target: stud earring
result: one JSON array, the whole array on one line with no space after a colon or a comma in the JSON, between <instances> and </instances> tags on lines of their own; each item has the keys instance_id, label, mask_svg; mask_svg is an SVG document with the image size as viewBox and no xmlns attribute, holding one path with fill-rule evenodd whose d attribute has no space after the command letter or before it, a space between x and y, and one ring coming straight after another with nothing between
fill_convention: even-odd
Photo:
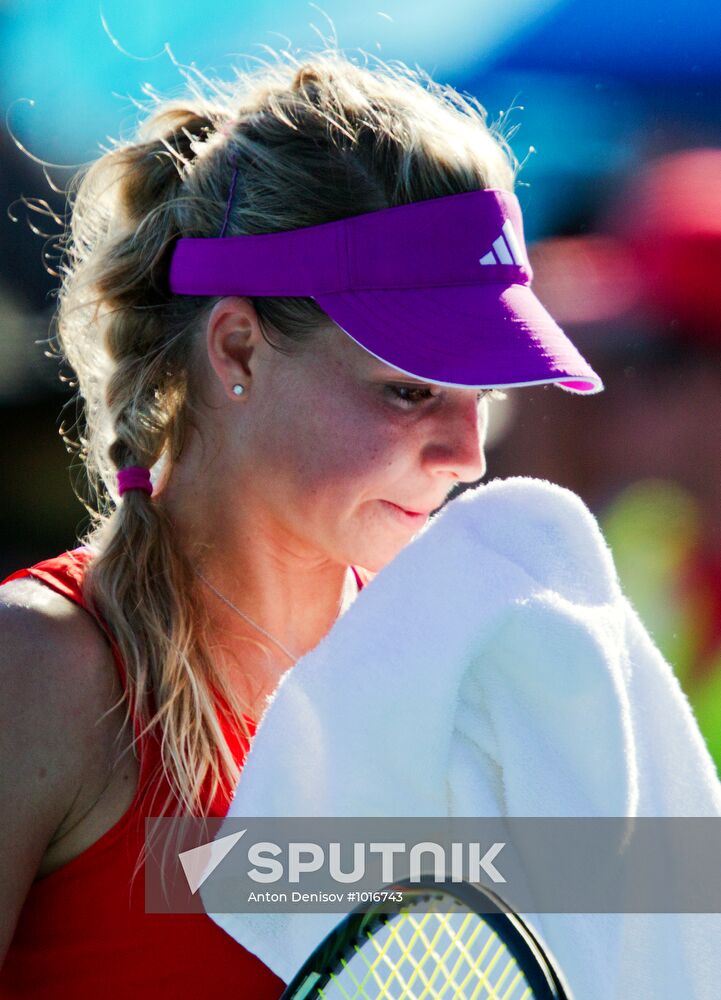
<instances>
[{"instance_id":1,"label":"stud earring","mask_svg":"<svg viewBox=\"0 0 721 1000\"><path fill-rule=\"evenodd\" d=\"M241 396L245 391L245 387L241 384L235 384L232 388L233 393L237 396Z\"/></svg>"}]
</instances>

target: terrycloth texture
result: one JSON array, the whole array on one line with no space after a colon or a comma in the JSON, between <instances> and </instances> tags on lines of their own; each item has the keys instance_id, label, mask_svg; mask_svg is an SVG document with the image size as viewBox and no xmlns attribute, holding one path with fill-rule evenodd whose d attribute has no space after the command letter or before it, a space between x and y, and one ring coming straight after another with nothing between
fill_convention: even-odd
<instances>
[{"instance_id":1,"label":"terrycloth texture","mask_svg":"<svg viewBox=\"0 0 721 1000\"><path fill-rule=\"evenodd\" d=\"M547 482L523 477L497 481L467 492L447 506L362 592L326 637L283 678L263 718L230 808L230 816L721 816L721 785L684 693L620 589L612 558L594 518L576 494ZM532 914L525 916L559 960L577 1000L650 1000L677 995L709 1000L718 996L721 979L721 915ZM337 914L211 914L221 926L287 981L338 918Z\"/></svg>"}]
</instances>

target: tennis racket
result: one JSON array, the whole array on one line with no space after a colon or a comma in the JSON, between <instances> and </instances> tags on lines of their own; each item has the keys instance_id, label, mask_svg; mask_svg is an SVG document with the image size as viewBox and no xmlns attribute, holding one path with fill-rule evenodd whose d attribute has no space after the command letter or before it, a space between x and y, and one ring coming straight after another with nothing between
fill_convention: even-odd
<instances>
[{"instance_id":1,"label":"tennis racket","mask_svg":"<svg viewBox=\"0 0 721 1000\"><path fill-rule=\"evenodd\" d=\"M554 961L542 947L525 922L488 889L464 883L438 885L428 876L415 883L406 880L384 887L387 892L402 891L403 902L383 902L363 913L360 908L350 912L311 954L282 995L281 1000L381 1000L540 1000L573 1000Z\"/></svg>"}]
</instances>

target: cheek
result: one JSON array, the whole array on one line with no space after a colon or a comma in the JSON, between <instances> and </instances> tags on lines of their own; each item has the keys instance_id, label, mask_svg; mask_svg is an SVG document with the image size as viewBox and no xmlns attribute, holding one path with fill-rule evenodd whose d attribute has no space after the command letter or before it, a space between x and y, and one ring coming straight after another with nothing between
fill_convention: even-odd
<instances>
[{"instance_id":1,"label":"cheek","mask_svg":"<svg viewBox=\"0 0 721 1000\"><path fill-rule=\"evenodd\" d=\"M290 385L272 395L272 402L258 411L254 433L253 467L266 469L269 490L284 503L292 502L295 510L303 509L306 516L321 512L327 517L329 508L346 511L366 499L394 495L393 485L407 473L412 449L407 422L382 405L372 394L349 383L335 384L308 378L301 394ZM271 399L270 392L263 399Z\"/></svg>"},{"instance_id":2,"label":"cheek","mask_svg":"<svg viewBox=\"0 0 721 1000\"><path fill-rule=\"evenodd\" d=\"M296 454L295 466L302 476L317 483L344 484L362 490L365 481L379 475L394 463L394 457L398 444L398 433L391 419L363 399L356 399L348 393L327 399L323 403L308 407L297 418L288 437L289 448Z\"/></svg>"},{"instance_id":3,"label":"cheek","mask_svg":"<svg viewBox=\"0 0 721 1000\"><path fill-rule=\"evenodd\" d=\"M302 440L297 453L304 456L301 471L304 476L318 485L335 486L341 489L361 491L366 483L379 475L388 464L388 443L380 428L365 421L352 419L352 414L344 412L331 421L319 421L315 418L301 434Z\"/></svg>"}]
</instances>

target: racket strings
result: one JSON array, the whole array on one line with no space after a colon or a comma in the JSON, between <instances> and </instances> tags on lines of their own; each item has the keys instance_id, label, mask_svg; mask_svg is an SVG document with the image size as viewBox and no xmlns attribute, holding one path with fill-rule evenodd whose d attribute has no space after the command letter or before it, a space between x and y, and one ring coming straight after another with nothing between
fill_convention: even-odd
<instances>
[{"instance_id":1,"label":"racket strings","mask_svg":"<svg viewBox=\"0 0 721 1000\"><path fill-rule=\"evenodd\" d=\"M403 954L397 962L391 961L387 954L394 942L395 937L393 933L389 934L382 946L374 935L369 933L367 937L368 941L367 951L375 949L375 954L371 962L363 949L357 948L357 953L366 965L368 970L364 979L358 986L362 990L371 974L379 991L373 995L384 997L392 995L389 991L394 978L402 981L400 969L403 959ZM383 961L388 966L390 973L387 979L382 979L378 970ZM356 995L364 998L368 995L363 992Z\"/></svg>"},{"instance_id":2,"label":"racket strings","mask_svg":"<svg viewBox=\"0 0 721 1000\"><path fill-rule=\"evenodd\" d=\"M432 981L441 967L448 952L448 947L444 956L439 956L435 950L438 939L446 927L447 920L438 920L436 931L430 941L424 932L424 927L435 914L425 914L424 919L419 921L412 913L405 913L403 918L390 925L390 933L400 938L400 931L408 922L413 928L413 933L407 944L402 947L403 958L412 970L411 978L406 982L402 978L399 970L396 975L407 996L416 996L409 992L417 976L423 980L425 988L419 997L436 996L432 991ZM425 947L421 960L417 962L413 960L413 946L416 939L420 939ZM436 965L429 979L426 975L423 967L430 958L435 959ZM448 970L444 969L448 980Z\"/></svg>"},{"instance_id":3,"label":"racket strings","mask_svg":"<svg viewBox=\"0 0 721 1000\"><path fill-rule=\"evenodd\" d=\"M367 967L366 976L359 982L354 976L349 963L345 959L341 960L345 970L351 978L357 992L353 994L342 993L343 997L365 1000L368 998L393 997L389 991L394 982L405 990L402 996L411 996L400 970L404 961L409 959L409 954L425 921L430 918L432 914L426 914L423 921L417 922L409 940L405 944L398 928L404 923L408 914L402 914L396 922L386 921L385 926L389 932L382 943L382 934L367 933L368 944L364 948L355 945L356 953ZM389 969L389 978L382 980L377 970L381 962L385 962ZM380 992L366 993L364 988L371 975ZM398 944L400 953L397 959L392 960L388 953L394 944ZM331 978L335 980L342 991L343 985L335 974L331 974ZM371 948L375 949L373 960L369 960L368 953ZM423 963L427 956L427 951L419 964Z\"/></svg>"},{"instance_id":4,"label":"racket strings","mask_svg":"<svg viewBox=\"0 0 721 1000\"><path fill-rule=\"evenodd\" d=\"M531 1000L534 994L522 970L497 934L481 916L459 904L455 911L442 913L432 911L419 913L409 909L385 918L380 927L366 934L366 941L355 944L351 958L341 958L339 971L331 973L328 985L318 989L318 995L326 1000Z\"/></svg>"},{"instance_id":5,"label":"racket strings","mask_svg":"<svg viewBox=\"0 0 721 1000\"><path fill-rule=\"evenodd\" d=\"M475 914L468 911L459 927L454 930L451 925L450 914L440 917L437 937L445 929L448 933L449 941L443 954L438 956L433 948L434 942L426 942L427 948L422 960L416 968L420 970L427 959L432 956L435 960L435 966L423 992L419 995L418 1000L424 1000L427 996L435 1000L443 1000L449 990L453 990L449 998L465 997L470 980L477 979L476 986L470 996L470 1000L478 1000L481 996L487 1000L511 1000L515 988L523 975L515 961L497 935ZM488 933L487 940L475 959L469 950L484 928ZM496 964L505 956L507 960L501 976L492 984L490 978ZM517 974L503 994L499 991L510 972L515 969ZM470 968L460 984L456 978L464 960ZM453 969L447 969L446 961L453 952L458 952ZM433 990L435 978L443 976L440 990ZM469 925L473 929L465 941L464 932ZM488 953L495 945L495 952L489 961ZM519 999L528 996L526 991ZM416 919L409 913L410 920Z\"/></svg>"},{"instance_id":6,"label":"racket strings","mask_svg":"<svg viewBox=\"0 0 721 1000\"><path fill-rule=\"evenodd\" d=\"M450 926L450 913L438 919L438 928L432 941L428 940L423 932L423 925L419 925L420 936L426 947L422 960L415 966L409 985L412 985L416 975L420 974L424 981L425 987L419 998L442 998L445 990L453 986L455 992L458 993L458 985L454 979L459 964L463 959L462 949L458 947L462 942L463 929L467 921L472 918L469 913L465 919L463 924L454 935ZM449 936L449 942L444 952L439 955L435 949L437 941L445 929ZM450 954L455 948L459 953L453 969L449 970L445 964ZM423 967L430 958L436 960L429 979L425 977ZM442 972L444 977L441 992L434 990L434 981ZM408 919L412 922L416 921L413 914L408 914Z\"/></svg>"}]
</instances>

